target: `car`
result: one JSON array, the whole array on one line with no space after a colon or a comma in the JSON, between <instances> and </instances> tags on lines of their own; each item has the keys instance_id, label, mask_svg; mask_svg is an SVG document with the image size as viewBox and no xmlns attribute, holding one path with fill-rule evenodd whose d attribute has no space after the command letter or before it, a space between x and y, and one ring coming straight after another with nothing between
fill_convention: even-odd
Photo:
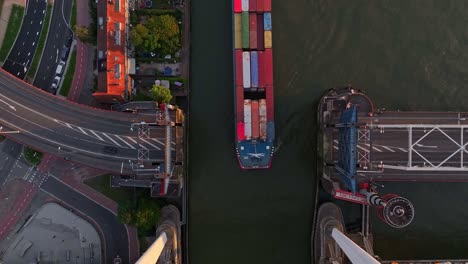
<instances>
[{"instance_id":1,"label":"car","mask_svg":"<svg viewBox=\"0 0 468 264\"><path fill-rule=\"evenodd\" d=\"M66 47L70 48L72 44L73 40L73 35L70 35L67 40L65 46L66 44Z\"/></svg>"},{"instance_id":2,"label":"car","mask_svg":"<svg viewBox=\"0 0 468 264\"><path fill-rule=\"evenodd\" d=\"M61 76L64 70L65 62L66 61L61 60L59 64L56 69L56 75L57 75Z\"/></svg>"},{"instance_id":3,"label":"car","mask_svg":"<svg viewBox=\"0 0 468 264\"><path fill-rule=\"evenodd\" d=\"M68 56L69 48L67 47L63 47L61 54L61 59L65 61L67 60Z\"/></svg>"},{"instance_id":4,"label":"car","mask_svg":"<svg viewBox=\"0 0 468 264\"><path fill-rule=\"evenodd\" d=\"M104 152L108 154L114 154L118 152L118 149L115 147L109 146L105 146L104 148Z\"/></svg>"},{"instance_id":5,"label":"car","mask_svg":"<svg viewBox=\"0 0 468 264\"><path fill-rule=\"evenodd\" d=\"M57 90L59 86L61 79L61 77L59 76L55 76L55 77L52 83L50 89L51 87L51 90L55 93Z\"/></svg>"}]
</instances>

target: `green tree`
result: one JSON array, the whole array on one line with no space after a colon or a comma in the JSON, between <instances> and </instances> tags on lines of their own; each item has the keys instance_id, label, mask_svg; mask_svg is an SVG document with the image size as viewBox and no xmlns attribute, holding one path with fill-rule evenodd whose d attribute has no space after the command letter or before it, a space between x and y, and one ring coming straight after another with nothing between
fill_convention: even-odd
<instances>
[{"instance_id":1,"label":"green tree","mask_svg":"<svg viewBox=\"0 0 468 264\"><path fill-rule=\"evenodd\" d=\"M156 225L159 219L160 215L160 209L158 204L153 200L145 197L141 197L138 202L138 208L134 217L135 219L135 224L141 233L146 233L152 230Z\"/></svg>"},{"instance_id":2,"label":"green tree","mask_svg":"<svg viewBox=\"0 0 468 264\"><path fill-rule=\"evenodd\" d=\"M134 224L134 220L135 208L134 204L133 199L128 199L130 200L125 200L119 204L118 209L118 217L122 223L131 225Z\"/></svg>"},{"instance_id":3,"label":"green tree","mask_svg":"<svg viewBox=\"0 0 468 264\"><path fill-rule=\"evenodd\" d=\"M130 33L131 40L135 47L146 51L155 51L164 54L172 54L180 48L180 32L179 25L175 17L170 15L163 15L159 16L150 16L144 24L138 24Z\"/></svg>"},{"instance_id":4,"label":"green tree","mask_svg":"<svg viewBox=\"0 0 468 264\"><path fill-rule=\"evenodd\" d=\"M154 102L155 101L159 103L168 103L171 101L172 97L171 93L169 89L163 86L153 85L151 91Z\"/></svg>"}]
</instances>

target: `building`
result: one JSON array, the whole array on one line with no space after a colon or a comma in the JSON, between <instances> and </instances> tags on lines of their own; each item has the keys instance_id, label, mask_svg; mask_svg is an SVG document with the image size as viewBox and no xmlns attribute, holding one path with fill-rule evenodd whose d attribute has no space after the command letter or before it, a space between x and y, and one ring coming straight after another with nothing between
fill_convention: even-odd
<instances>
[{"instance_id":1,"label":"building","mask_svg":"<svg viewBox=\"0 0 468 264\"><path fill-rule=\"evenodd\" d=\"M127 38L128 30L127 25L128 13L127 0L97 0L97 13L98 17L97 24L97 61L98 75L97 88L93 95L96 100L101 103L110 103L123 102L127 101L132 89L132 81L129 75L129 68L132 67L127 56Z\"/></svg>"}]
</instances>

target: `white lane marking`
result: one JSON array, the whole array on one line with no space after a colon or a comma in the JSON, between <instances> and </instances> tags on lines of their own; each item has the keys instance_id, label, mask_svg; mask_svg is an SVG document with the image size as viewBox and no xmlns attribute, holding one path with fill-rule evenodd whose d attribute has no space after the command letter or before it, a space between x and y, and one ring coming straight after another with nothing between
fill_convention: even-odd
<instances>
[{"instance_id":1,"label":"white lane marking","mask_svg":"<svg viewBox=\"0 0 468 264\"><path fill-rule=\"evenodd\" d=\"M64 123L65 125L71 129L73 129L73 128L70 124L66 123Z\"/></svg>"},{"instance_id":2,"label":"white lane marking","mask_svg":"<svg viewBox=\"0 0 468 264\"><path fill-rule=\"evenodd\" d=\"M104 141L95 131L91 130L90 130L93 135L96 136L99 140Z\"/></svg>"},{"instance_id":3,"label":"white lane marking","mask_svg":"<svg viewBox=\"0 0 468 264\"><path fill-rule=\"evenodd\" d=\"M162 149L157 146L141 138L140 139L140 140L148 144L158 150L160 150Z\"/></svg>"},{"instance_id":4,"label":"white lane marking","mask_svg":"<svg viewBox=\"0 0 468 264\"><path fill-rule=\"evenodd\" d=\"M356 146L364 151L368 152L370 151L366 149L359 145L356 145Z\"/></svg>"},{"instance_id":5,"label":"white lane marking","mask_svg":"<svg viewBox=\"0 0 468 264\"><path fill-rule=\"evenodd\" d=\"M396 152L394 150L388 147L384 146L378 146L385 149L391 152Z\"/></svg>"},{"instance_id":6,"label":"white lane marking","mask_svg":"<svg viewBox=\"0 0 468 264\"><path fill-rule=\"evenodd\" d=\"M173 140L171 143L172 145L176 145L176 144Z\"/></svg>"},{"instance_id":7,"label":"white lane marking","mask_svg":"<svg viewBox=\"0 0 468 264\"><path fill-rule=\"evenodd\" d=\"M156 138L152 138L150 139L162 145L163 146L165 146L165 144L157 139Z\"/></svg>"},{"instance_id":8,"label":"white lane marking","mask_svg":"<svg viewBox=\"0 0 468 264\"><path fill-rule=\"evenodd\" d=\"M133 138L127 136L127 138L133 142L135 144L137 144L137 140L136 142Z\"/></svg>"},{"instance_id":9,"label":"white lane marking","mask_svg":"<svg viewBox=\"0 0 468 264\"><path fill-rule=\"evenodd\" d=\"M117 135L114 136L116 137L130 147L130 148L135 149L137 149L119 136Z\"/></svg>"},{"instance_id":10,"label":"white lane marking","mask_svg":"<svg viewBox=\"0 0 468 264\"><path fill-rule=\"evenodd\" d=\"M333 148L337 150L340 149L338 147L334 145Z\"/></svg>"},{"instance_id":11,"label":"white lane marking","mask_svg":"<svg viewBox=\"0 0 468 264\"><path fill-rule=\"evenodd\" d=\"M139 147L144 148L142 149L148 150L148 148L141 144L139 144Z\"/></svg>"},{"instance_id":12,"label":"white lane marking","mask_svg":"<svg viewBox=\"0 0 468 264\"><path fill-rule=\"evenodd\" d=\"M374 146L372 146L373 149L378 152L383 152L383 151ZM370 148L370 144L368 144L366 143L365 145Z\"/></svg>"},{"instance_id":13,"label":"white lane marking","mask_svg":"<svg viewBox=\"0 0 468 264\"><path fill-rule=\"evenodd\" d=\"M101 133L113 142L113 143L121 147L123 146L121 145L109 136L105 133Z\"/></svg>"},{"instance_id":14,"label":"white lane marking","mask_svg":"<svg viewBox=\"0 0 468 264\"><path fill-rule=\"evenodd\" d=\"M78 129L83 133L87 135L90 135L85 131L81 128L82 127L77 126Z\"/></svg>"},{"instance_id":15,"label":"white lane marking","mask_svg":"<svg viewBox=\"0 0 468 264\"><path fill-rule=\"evenodd\" d=\"M400 150L404 152L408 152L406 149L402 148L397 148Z\"/></svg>"},{"instance_id":16,"label":"white lane marking","mask_svg":"<svg viewBox=\"0 0 468 264\"><path fill-rule=\"evenodd\" d=\"M335 139L334 142L338 144L339 143L338 140Z\"/></svg>"}]
</instances>

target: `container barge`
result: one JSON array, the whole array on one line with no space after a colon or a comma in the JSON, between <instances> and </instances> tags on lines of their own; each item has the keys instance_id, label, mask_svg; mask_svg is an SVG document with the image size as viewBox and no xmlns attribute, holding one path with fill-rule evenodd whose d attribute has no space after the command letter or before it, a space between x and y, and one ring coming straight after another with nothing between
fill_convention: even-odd
<instances>
[{"instance_id":1,"label":"container barge","mask_svg":"<svg viewBox=\"0 0 468 264\"><path fill-rule=\"evenodd\" d=\"M233 39L234 89L235 111L235 133L236 153L241 169L262 169L270 167L274 148L275 129L274 120L273 65L272 32L271 7L271 0L233 0Z\"/></svg>"}]
</instances>

